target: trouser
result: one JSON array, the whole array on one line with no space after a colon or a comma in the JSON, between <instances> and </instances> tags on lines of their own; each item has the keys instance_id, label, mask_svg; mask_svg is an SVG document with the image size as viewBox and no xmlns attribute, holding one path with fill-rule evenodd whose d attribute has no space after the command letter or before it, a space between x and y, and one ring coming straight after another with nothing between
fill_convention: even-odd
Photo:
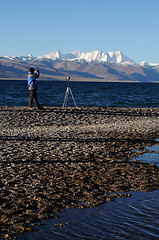
<instances>
[{"instance_id":1,"label":"trouser","mask_svg":"<svg viewBox=\"0 0 159 240\"><path fill-rule=\"evenodd\" d=\"M30 89L29 103L29 107L32 108L33 104L33 100L34 98L35 106L36 104L37 108L40 108L40 105L37 98L37 94L35 89L31 90Z\"/></svg>"}]
</instances>

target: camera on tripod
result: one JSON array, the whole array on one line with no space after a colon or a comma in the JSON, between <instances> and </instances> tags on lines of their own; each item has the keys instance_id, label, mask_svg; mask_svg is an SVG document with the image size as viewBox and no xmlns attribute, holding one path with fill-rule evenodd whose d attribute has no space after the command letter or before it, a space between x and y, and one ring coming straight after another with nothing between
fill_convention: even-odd
<instances>
[{"instance_id":1,"label":"camera on tripod","mask_svg":"<svg viewBox=\"0 0 159 240\"><path fill-rule=\"evenodd\" d=\"M67 82L67 87L69 87L69 83L70 77L68 77L66 78Z\"/></svg>"},{"instance_id":2,"label":"camera on tripod","mask_svg":"<svg viewBox=\"0 0 159 240\"><path fill-rule=\"evenodd\" d=\"M68 98L69 92L71 94L75 107L77 107L74 97L72 93L72 91L70 87L69 88L69 83L70 77L68 77L66 78L67 82L67 87L65 96L63 104L63 107L66 107L67 105Z\"/></svg>"}]
</instances>

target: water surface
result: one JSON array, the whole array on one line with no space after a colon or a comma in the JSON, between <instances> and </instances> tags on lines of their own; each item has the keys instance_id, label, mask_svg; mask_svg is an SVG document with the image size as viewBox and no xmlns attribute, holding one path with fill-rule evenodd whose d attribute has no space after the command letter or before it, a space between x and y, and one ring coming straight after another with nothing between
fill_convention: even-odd
<instances>
[{"instance_id":1,"label":"water surface","mask_svg":"<svg viewBox=\"0 0 159 240\"><path fill-rule=\"evenodd\" d=\"M77 106L99 106L108 107L112 106L123 107L159 107L159 84L155 83L114 83L80 82L70 82L70 87L76 102ZM29 91L27 89L27 81L23 80L19 81L0 80L0 106L28 106ZM66 91L67 84L64 80L63 82L57 81L38 81L39 90L37 91L39 102L44 106L62 106L64 99ZM74 106L74 104L71 96L69 93L68 102L68 106Z\"/></svg>"},{"instance_id":2,"label":"water surface","mask_svg":"<svg viewBox=\"0 0 159 240\"><path fill-rule=\"evenodd\" d=\"M42 226L36 228L38 232L29 233L17 238L20 240L35 240L39 239L44 240L74 240L78 239L87 240L115 239L120 240L129 239L140 240L138 239L147 240L154 240L159 238L159 191L152 192L145 193L141 192L134 192L130 198L118 199L113 203L106 203L98 208L78 210L78 209L65 210L64 214L61 214L59 219L50 219L45 222ZM60 224L63 223L63 226L59 226L56 224Z\"/></svg>"}]
</instances>

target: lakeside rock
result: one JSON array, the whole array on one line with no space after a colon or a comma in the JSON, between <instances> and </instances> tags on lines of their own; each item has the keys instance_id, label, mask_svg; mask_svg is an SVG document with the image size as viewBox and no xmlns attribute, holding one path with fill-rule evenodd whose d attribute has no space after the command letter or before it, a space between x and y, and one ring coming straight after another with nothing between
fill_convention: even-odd
<instances>
[{"instance_id":1,"label":"lakeside rock","mask_svg":"<svg viewBox=\"0 0 159 240\"><path fill-rule=\"evenodd\" d=\"M89 107L73 108L47 107L43 110L30 110L26 107L0 107L0 143L0 220L1 238L14 239L16 234L26 231L31 231L30 224L34 225L38 221L51 217L56 217L59 212L66 208L78 207L80 208L96 206L106 201L111 201L115 198L129 196L129 191L151 191L159 188L158 168L152 164L141 163L138 161L130 162L131 159L141 153L145 152L144 147L154 145L154 139L159 137L159 108L117 108Z\"/></svg>"}]
</instances>

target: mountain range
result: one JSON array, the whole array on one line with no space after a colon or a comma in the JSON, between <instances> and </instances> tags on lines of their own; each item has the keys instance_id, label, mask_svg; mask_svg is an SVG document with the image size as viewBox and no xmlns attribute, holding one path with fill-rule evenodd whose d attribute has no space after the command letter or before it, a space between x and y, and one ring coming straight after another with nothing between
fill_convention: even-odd
<instances>
[{"instance_id":1,"label":"mountain range","mask_svg":"<svg viewBox=\"0 0 159 240\"><path fill-rule=\"evenodd\" d=\"M120 51L110 52L96 51L88 53L83 53L76 51L66 54L59 51L56 51L49 54L45 54L44 56L34 57L30 54L27 56L23 56L19 57L15 56L0 56L0 79L27 79L27 75L29 67L34 67L35 69L39 69L41 73L40 80L65 80L67 76L70 76L73 81L85 81L116 82L120 81L125 82L159 82L159 64L154 64L145 62L137 63L133 60L126 56Z\"/></svg>"}]
</instances>

